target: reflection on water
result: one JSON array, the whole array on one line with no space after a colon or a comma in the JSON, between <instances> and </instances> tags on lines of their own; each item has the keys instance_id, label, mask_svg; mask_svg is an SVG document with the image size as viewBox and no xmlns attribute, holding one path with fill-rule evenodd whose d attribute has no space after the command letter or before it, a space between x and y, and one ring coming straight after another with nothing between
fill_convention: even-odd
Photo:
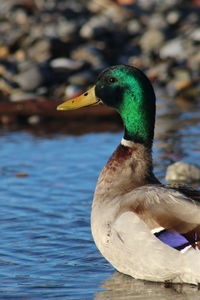
<instances>
[{"instance_id":1,"label":"reflection on water","mask_svg":"<svg viewBox=\"0 0 200 300\"><path fill-rule=\"evenodd\" d=\"M118 272L115 272L111 277L105 280L101 287L104 291L97 292L95 296L95 300L129 300L138 299L145 300L143 299L154 300L158 299L161 300L168 300L175 299L186 300L191 299L196 300L200 298L200 293L197 287L189 285L174 284L172 286L161 283L148 282L140 280L136 280L130 277L125 275Z\"/></svg>"},{"instance_id":2,"label":"reflection on water","mask_svg":"<svg viewBox=\"0 0 200 300\"><path fill-rule=\"evenodd\" d=\"M66 299L70 300L109 299L141 299L146 300L174 298L192 300L200 299L200 295L193 286L175 286L167 289L161 284L143 282L114 272L113 268L100 254L93 242L90 230L90 212L93 193L99 172L121 139L122 133L92 133L78 136L68 135L33 135L22 132L13 132L0 131L0 228L1 232L0 255L0 299ZM187 162L198 162L200 155L200 127L199 108L184 110L173 102L163 100L158 102L158 113L154 151L155 171L159 178L163 180L167 165L181 157ZM28 175L23 177L16 177L19 173Z\"/></svg>"}]
</instances>

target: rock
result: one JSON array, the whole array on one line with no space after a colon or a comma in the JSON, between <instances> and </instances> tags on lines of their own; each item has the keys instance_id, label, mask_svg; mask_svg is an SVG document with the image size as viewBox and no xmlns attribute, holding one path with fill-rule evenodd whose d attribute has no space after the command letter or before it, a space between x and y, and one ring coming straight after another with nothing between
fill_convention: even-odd
<instances>
[{"instance_id":1,"label":"rock","mask_svg":"<svg viewBox=\"0 0 200 300\"><path fill-rule=\"evenodd\" d=\"M194 30L191 34L191 38L196 42L200 42L200 28L198 28Z\"/></svg>"},{"instance_id":2,"label":"rock","mask_svg":"<svg viewBox=\"0 0 200 300\"><path fill-rule=\"evenodd\" d=\"M148 72L147 70L147 75L150 79L154 81L155 80L159 82L160 83L164 83L168 81L168 64L166 62L163 62L156 64L156 66L150 67L149 68Z\"/></svg>"},{"instance_id":3,"label":"rock","mask_svg":"<svg viewBox=\"0 0 200 300\"><path fill-rule=\"evenodd\" d=\"M68 85L65 90L65 96L70 99L71 98L72 98L82 93L80 92L83 92L83 89L81 87L77 85L71 85L73 84L69 85Z\"/></svg>"},{"instance_id":4,"label":"rock","mask_svg":"<svg viewBox=\"0 0 200 300\"><path fill-rule=\"evenodd\" d=\"M153 15L152 13L148 21L148 28L150 29L154 29L161 30L165 29L167 25L166 22L165 18L163 18L163 15L159 13L154 13Z\"/></svg>"},{"instance_id":5,"label":"rock","mask_svg":"<svg viewBox=\"0 0 200 300\"><path fill-rule=\"evenodd\" d=\"M29 19L27 13L24 9L20 8L17 8L17 10L16 8L12 14L12 18L14 22L15 21L18 25L19 24L23 26L27 26L28 22L29 24Z\"/></svg>"},{"instance_id":6,"label":"rock","mask_svg":"<svg viewBox=\"0 0 200 300\"><path fill-rule=\"evenodd\" d=\"M7 57L9 53L9 49L6 45L2 45L2 47L0 44L0 59L5 58Z\"/></svg>"},{"instance_id":7,"label":"rock","mask_svg":"<svg viewBox=\"0 0 200 300\"><path fill-rule=\"evenodd\" d=\"M139 33L141 29L141 25L138 20L130 20L127 24L127 29L130 34L137 34Z\"/></svg>"},{"instance_id":8,"label":"rock","mask_svg":"<svg viewBox=\"0 0 200 300\"><path fill-rule=\"evenodd\" d=\"M27 118L27 122L32 125L35 125L39 124L41 120L40 116L36 115L31 115L31 116Z\"/></svg>"},{"instance_id":9,"label":"rock","mask_svg":"<svg viewBox=\"0 0 200 300\"><path fill-rule=\"evenodd\" d=\"M54 59L50 62L50 66L54 68L65 68L69 70L74 71L79 69L83 66L83 62L79 61L77 61L70 59L62 57Z\"/></svg>"},{"instance_id":10,"label":"rock","mask_svg":"<svg viewBox=\"0 0 200 300\"><path fill-rule=\"evenodd\" d=\"M177 39L174 39L165 44L160 50L159 52L160 56L162 59L174 57L173 58L181 57L179 56L182 55L184 47L183 42L180 38L175 38Z\"/></svg>"},{"instance_id":11,"label":"rock","mask_svg":"<svg viewBox=\"0 0 200 300\"><path fill-rule=\"evenodd\" d=\"M43 63L49 59L50 57L50 41L46 39L42 39L35 41L32 45L31 43L31 47L28 47L27 52L27 56L28 54L29 59L33 60L39 63Z\"/></svg>"},{"instance_id":12,"label":"rock","mask_svg":"<svg viewBox=\"0 0 200 300\"><path fill-rule=\"evenodd\" d=\"M108 31L113 30L114 26L113 22L103 15L99 15L99 16L92 17L87 23L83 25L80 31L80 36L84 38L91 39L99 36L104 34Z\"/></svg>"},{"instance_id":13,"label":"rock","mask_svg":"<svg viewBox=\"0 0 200 300\"><path fill-rule=\"evenodd\" d=\"M175 24L180 20L181 16L180 12L177 10L173 10L171 11L167 14L166 19L168 23L168 24L173 25Z\"/></svg>"},{"instance_id":14,"label":"rock","mask_svg":"<svg viewBox=\"0 0 200 300\"><path fill-rule=\"evenodd\" d=\"M173 79L169 81L169 82L167 85L167 90L174 90L175 93L184 89L187 88L192 85L193 81L192 80L191 73L189 70L181 68L178 68L173 70Z\"/></svg>"},{"instance_id":15,"label":"rock","mask_svg":"<svg viewBox=\"0 0 200 300\"><path fill-rule=\"evenodd\" d=\"M129 14L127 10L126 10L121 6L120 6L113 4L114 5L110 4L112 5L108 5L107 9L106 9L102 12L107 18L110 21L115 25L113 26L119 25L119 30L121 26L122 27L124 22L129 18Z\"/></svg>"},{"instance_id":16,"label":"rock","mask_svg":"<svg viewBox=\"0 0 200 300\"><path fill-rule=\"evenodd\" d=\"M180 2L179 0L167 0L163 1L153 0L138 0L139 5L144 9L147 10L151 10L156 7L156 9L160 11L161 10L163 11L175 6L181 3Z\"/></svg>"},{"instance_id":17,"label":"rock","mask_svg":"<svg viewBox=\"0 0 200 300\"><path fill-rule=\"evenodd\" d=\"M150 28L144 33L140 41L140 45L144 52L150 52L154 50L156 50L157 51L162 45L164 41L164 34L160 30L152 28Z\"/></svg>"},{"instance_id":18,"label":"rock","mask_svg":"<svg viewBox=\"0 0 200 300\"><path fill-rule=\"evenodd\" d=\"M73 51L71 53L71 58L76 61L86 62L92 65L93 68L96 69L104 67L105 65L102 55L101 51L96 48L92 46L87 45L85 46L81 46L77 48Z\"/></svg>"},{"instance_id":19,"label":"rock","mask_svg":"<svg viewBox=\"0 0 200 300\"><path fill-rule=\"evenodd\" d=\"M80 72L70 76L68 80L70 84L82 86L86 86L87 85L91 82L92 82L92 76L91 72L85 71L81 72Z\"/></svg>"},{"instance_id":20,"label":"rock","mask_svg":"<svg viewBox=\"0 0 200 300\"><path fill-rule=\"evenodd\" d=\"M57 30L59 37L63 40L67 40L72 37L72 36L76 34L77 26L75 22L70 22L65 20L67 19L63 18L60 18L58 23L57 26Z\"/></svg>"},{"instance_id":21,"label":"rock","mask_svg":"<svg viewBox=\"0 0 200 300\"><path fill-rule=\"evenodd\" d=\"M40 71L38 67L36 66L34 66L29 69L23 72L16 75L14 79L24 91L32 91L36 89L43 83L43 79Z\"/></svg>"},{"instance_id":22,"label":"rock","mask_svg":"<svg viewBox=\"0 0 200 300\"><path fill-rule=\"evenodd\" d=\"M191 183L195 182L200 181L200 169L198 166L181 161L178 161L173 164L169 166L168 166L165 179L169 182L174 182L174 181L178 182L178 181L186 183Z\"/></svg>"},{"instance_id":23,"label":"rock","mask_svg":"<svg viewBox=\"0 0 200 300\"><path fill-rule=\"evenodd\" d=\"M38 97L38 95L30 93L23 93L22 91L18 90L17 92L16 90L14 94L13 92L10 96L10 101L13 102L22 102L31 100L39 98Z\"/></svg>"}]
</instances>

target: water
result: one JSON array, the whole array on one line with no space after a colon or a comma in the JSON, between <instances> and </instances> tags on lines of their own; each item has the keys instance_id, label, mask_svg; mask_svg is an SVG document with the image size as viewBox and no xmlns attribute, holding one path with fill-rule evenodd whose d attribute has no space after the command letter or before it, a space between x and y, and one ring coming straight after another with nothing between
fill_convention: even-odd
<instances>
[{"instance_id":1,"label":"water","mask_svg":"<svg viewBox=\"0 0 200 300\"><path fill-rule=\"evenodd\" d=\"M23 132L10 132L1 130L0 135L1 148L0 153L0 230L1 234L0 253L0 299L68 299L72 300L81 299L110 299L114 300L125 299L162 299L166 300L175 297L179 299L199 299L200 295L195 288L190 286L165 288L162 284L150 283L136 280L114 271L111 265L106 262L94 245L90 230L90 210L93 193L99 172L118 143L123 133L92 133L79 136L59 135L47 135L42 137ZM197 107L189 110L177 105L172 102L163 100L158 103L158 115L154 150L155 172L163 181L166 167L170 163L180 158L190 162L198 162L200 154L200 121Z\"/></svg>"}]
</instances>

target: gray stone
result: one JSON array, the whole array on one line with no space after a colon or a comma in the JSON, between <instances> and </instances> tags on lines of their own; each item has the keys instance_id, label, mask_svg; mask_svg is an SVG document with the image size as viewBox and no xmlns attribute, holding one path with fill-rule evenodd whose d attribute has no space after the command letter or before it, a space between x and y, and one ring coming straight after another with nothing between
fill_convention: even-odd
<instances>
[{"instance_id":1,"label":"gray stone","mask_svg":"<svg viewBox=\"0 0 200 300\"><path fill-rule=\"evenodd\" d=\"M77 26L75 22L70 22L65 20L67 19L61 18L60 18L58 23L57 25L57 29L58 35L61 39L66 40L72 36L76 32Z\"/></svg>"},{"instance_id":2,"label":"gray stone","mask_svg":"<svg viewBox=\"0 0 200 300\"><path fill-rule=\"evenodd\" d=\"M169 166L168 166L166 174L166 177L165 177L168 182L172 182L176 181L176 182L180 181L186 183L190 183L200 181L200 167L197 166L192 164L187 163L182 161L178 161Z\"/></svg>"},{"instance_id":3,"label":"gray stone","mask_svg":"<svg viewBox=\"0 0 200 300\"><path fill-rule=\"evenodd\" d=\"M84 38L90 39L94 37L99 34L109 30L111 30L115 27L114 26L113 22L103 15L99 15L99 16L92 17L88 22L83 25L80 31L80 36Z\"/></svg>"},{"instance_id":4,"label":"gray stone","mask_svg":"<svg viewBox=\"0 0 200 300\"><path fill-rule=\"evenodd\" d=\"M127 25L127 29L130 34L136 34L140 32L141 28L141 24L136 20L132 20L128 22Z\"/></svg>"},{"instance_id":5,"label":"gray stone","mask_svg":"<svg viewBox=\"0 0 200 300\"><path fill-rule=\"evenodd\" d=\"M200 42L200 28L195 29L191 34L191 37L194 41L199 42Z\"/></svg>"},{"instance_id":6,"label":"gray stone","mask_svg":"<svg viewBox=\"0 0 200 300\"><path fill-rule=\"evenodd\" d=\"M28 47L27 51L28 57L32 60L36 61L40 63L47 61L50 57L50 41L46 39L36 41L31 47Z\"/></svg>"},{"instance_id":7,"label":"gray stone","mask_svg":"<svg viewBox=\"0 0 200 300\"><path fill-rule=\"evenodd\" d=\"M148 27L151 28L157 29L159 30L163 29L167 26L165 18L163 18L163 15L159 13L154 13L156 14L151 14L148 22ZM152 41L153 43L153 40Z\"/></svg>"},{"instance_id":8,"label":"gray stone","mask_svg":"<svg viewBox=\"0 0 200 300\"><path fill-rule=\"evenodd\" d=\"M27 122L32 125L36 125L40 123L41 119L40 116L36 115L33 115L27 118Z\"/></svg>"},{"instance_id":9,"label":"gray stone","mask_svg":"<svg viewBox=\"0 0 200 300\"><path fill-rule=\"evenodd\" d=\"M72 71L80 69L83 65L83 62L70 59L62 57L54 59L50 62L51 67L56 68L65 68Z\"/></svg>"},{"instance_id":10,"label":"gray stone","mask_svg":"<svg viewBox=\"0 0 200 300\"><path fill-rule=\"evenodd\" d=\"M22 91L18 90L15 91L15 92L10 95L10 101L13 102L22 102L31 100L39 98L38 97L38 95L31 93L23 93Z\"/></svg>"},{"instance_id":11,"label":"gray stone","mask_svg":"<svg viewBox=\"0 0 200 300\"><path fill-rule=\"evenodd\" d=\"M175 39L174 39L165 44L160 50L159 53L160 53L160 57L164 59L167 58L173 57L177 58L177 54L180 58L180 56L183 56L184 49L184 45L182 40L178 38L177 38Z\"/></svg>"},{"instance_id":12,"label":"gray stone","mask_svg":"<svg viewBox=\"0 0 200 300\"><path fill-rule=\"evenodd\" d=\"M101 52L98 49L91 46L84 45L86 46L81 46L77 48L73 51L71 53L71 58L76 61L88 62L89 63L93 66L94 69L99 67L102 68L104 64L104 63Z\"/></svg>"},{"instance_id":13,"label":"gray stone","mask_svg":"<svg viewBox=\"0 0 200 300\"><path fill-rule=\"evenodd\" d=\"M175 10L173 10L169 12L166 17L167 22L171 25L173 25L177 23L180 19L181 15L179 11Z\"/></svg>"},{"instance_id":14,"label":"gray stone","mask_svg":"<svg viewBox=\"0 0 200 300\"><path fill-rule=\"evenodd\" d=\"M82 91L83 93L83 90L80 86L76 85L71 85L73 84L69 85L68 85L65 90L65 95L67 98L71 98L81 93Z\"/></svg>"},{"instance_id":15,"label":"gray stone","mask_svg":"<svg viewBox=\"0 0 200 300\"><path fill-rule=\"evenodd\" d=\"M43 80L42 74L37 66L33 66L33 67L23 72L16 75L14 79L24 91L32 91L36 89L42 84Z\"/></svg>"},{"instance_id":16,"label":"gray stone","mask_svg":"<svg viewBox=\"0 0 200 300\"><path fill-rule=\"evenodd\" d=\"M144 33L140 41L141 48L146 52L149 52L153 50L157 50L160 48L164 41L164 34L159 30L154 28L150 28Z\"/></svg>"},{"instance_id":17,"label":"gray stone","mask_svg":"<svg viewBox=\"0 0 200 300\"><path fill-rule=\"evenodd\" d=\"M68 80L70 84L83 86L86 85L92 81L92 76L91 72L87 71L82 71L84 72L79 72L75 74L70 76Z\"/></svg>"}]
</instances>

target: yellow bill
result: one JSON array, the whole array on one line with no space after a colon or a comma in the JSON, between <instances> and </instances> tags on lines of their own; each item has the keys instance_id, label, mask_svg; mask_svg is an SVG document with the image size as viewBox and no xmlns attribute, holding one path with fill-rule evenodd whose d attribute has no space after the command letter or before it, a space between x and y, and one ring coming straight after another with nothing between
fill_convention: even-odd
<instances>
[{"instance_id":1,"label":"yellow bill","mask_svg":"<svg viewBox=\"0 0 200 300\"><path fill-rule=\"evenodd\" d=\"M93 86L93 87L81 95L75 98L69 100L63 103L57 107L57 110L72 110L87 106L94 105L96 105L100 103L101 102L97 97L96 99L95 92L95 86Z\"/></svg>"}]
</instances>

